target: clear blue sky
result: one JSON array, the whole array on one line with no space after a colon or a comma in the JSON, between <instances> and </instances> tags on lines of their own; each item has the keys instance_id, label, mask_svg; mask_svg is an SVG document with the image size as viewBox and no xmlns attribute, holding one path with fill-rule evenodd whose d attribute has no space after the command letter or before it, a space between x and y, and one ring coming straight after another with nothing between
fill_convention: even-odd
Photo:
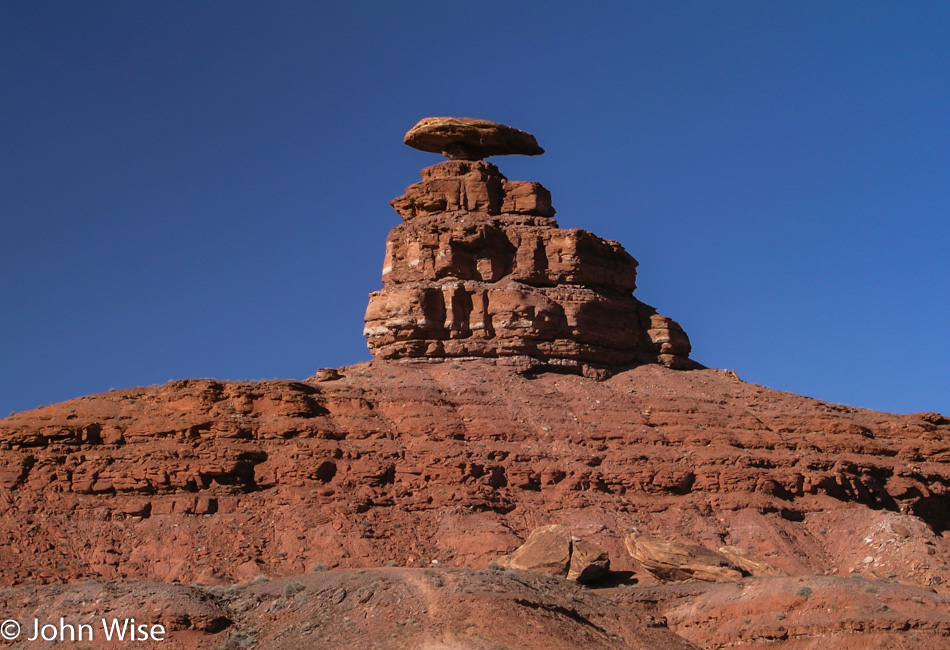
<instances>
[{"instance_id":1,"label":"clear blue sky","mask_svg":"<svg viewBox=\"0 0 950 650\"><path fill-rule=\"evenodd\" d=\"M531 131L548 151L544 156L493 159L511 179L539 181L552 191L561 227L580 227L619 241L641 262L638 297L684 324L700 363L734 369L746 380L831 401L891 411L950 411L950 263L950 4L942 2L374 2L46 2L6 0L0 11L0 414L87 394L190 377L231 379L306 378L317 369L370 359L360 330L368 293L379 288L384 238L399 219L386 204L440 157L402 146L401 137L422 116L485 117Z\"/></svg>"}]
</instances>

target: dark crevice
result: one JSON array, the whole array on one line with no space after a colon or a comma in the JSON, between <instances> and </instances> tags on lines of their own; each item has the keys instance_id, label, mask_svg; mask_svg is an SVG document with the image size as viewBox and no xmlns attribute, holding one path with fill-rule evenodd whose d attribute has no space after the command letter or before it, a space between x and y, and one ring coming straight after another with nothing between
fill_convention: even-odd
<instances>
[{"instance_id":1,"label":"dark crevice","mask_svg":"<svg viewBox=\"0 0 950 650\"><path fill-rule=\"evenodd\" d=\"M933 531L936 535L940 535L949 530L950 530L950 495L934 495L922 498L916 501L910 509L911 514L923 520Z\"/></svg>"}]
</instances>

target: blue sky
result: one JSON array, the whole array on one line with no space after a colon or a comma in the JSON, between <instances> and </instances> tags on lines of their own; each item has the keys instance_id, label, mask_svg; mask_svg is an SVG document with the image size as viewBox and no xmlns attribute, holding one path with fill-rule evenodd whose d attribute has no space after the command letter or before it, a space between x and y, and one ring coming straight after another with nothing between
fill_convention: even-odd
<instances>
[{"instance_id":1,"label":"blue sky","mask_svg":"<svg viewBox=\"0 0 950 650\"><path fill-rule=\"evenodd\" d=\"M232 379L305 378L317 369L370 359L360 330L368 293L379 288L384 238L399 219L386 204L440 158L402 146L401 137L421 117L445 115L490 118L532 132L547 151L545 156L493 158L508 178L539 181L552 191L561 227L579 227L621 242L641 263L637 296L683 324L700 363L734 369L746 380L835 402L897 412L949 411L950 206L950 5L938 2L546 2L528 3L106 2L68 3L7 1L0 11L0 414L98 392L189 377Z\"/></svg>"}]
</instances>

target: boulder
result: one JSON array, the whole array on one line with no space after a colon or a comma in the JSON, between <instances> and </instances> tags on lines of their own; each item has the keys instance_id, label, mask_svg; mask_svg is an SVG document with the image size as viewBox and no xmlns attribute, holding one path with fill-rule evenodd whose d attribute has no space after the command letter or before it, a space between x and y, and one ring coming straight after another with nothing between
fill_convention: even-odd
<instances>
[{"instance_id":1,"label":"boulder","mask_svg":"<svg viewBox=\"0 0 950 650\"><path fill-rule=\"evenodd\" d=\"M502 566L515 569L540 572L563 577L567 576L570 568L571 560L572 536L570 532L566 527L559 525L548 525L533 530L524 544L509 555L503 557L497 562Z\"/></svg>"},{"instance_id":2,"label":"boulder","mask_svg":"<svg viewBox=\"0 0 950 650\"><path fill-rule=\"evenodd\" d=\"M734 582L741 578L742 574L727 557L702 546L669 542L638 533L630 533L625 540L625 545L631 556L656 578L666 581L693 579L708 582Z\"/></svg>"},{"instance_id":3,"label":"boulder","mask_svg":"<svg viewBox=\"0 0 950 650\"><path fill-rule=\"evenodd\" d=\"M313 379L314 381L319 382L333 381L341 379L342 375L337 368L319 368Z\"/></svg>"},{"instance_id":4,"label":"boulder","mask_svg":"<svg viewBox=\"0 0 950 650\"><path fill-rule=\"evenodd\" d=\"M751 551L737 546L725 546L719 548L719 553L740 570L752 576L758 577L773 576L786 576L784 572L776 568Z\"/></svg>"},{"instance_id":5,"label":"boulder","mask_svg":"<svg viewBox=\"0 0 950 650\"><path fill-rule=\"evenodd\" d=\"M607 552L603 549L581 539L574 537L572 541L571 559L567 578L579 582L592 582L606 575L609 571L610 564Z\"/></svg>"},{"instance_id":6,"label":"boulder","mask_svg":"<svg viewBox=\"0 0 950 650\"><path fill-rule=\"evenodd\" d=\"M452 160L470 160L477 161L489 156L518 154L525 155L539 155L545 153L532 134L501 124L486 120L468 118L430 117L422 120L405 134L404 143L419 150L434 153L441 153Z\"/></svg>"},{"instance_id":7,"label":"boulder","mask_svg":"<svg viewBox=\"0 0 950 650\"><path fill-rule=\"evenodd\" d=\"M524 544L509 555L503 557L497 562L502 566L515 569L540 572L567 578L579 582L591 582L605 575L609 570L609 558L606 551L588 542L573 536L566 527L559 525L549 525L533 530Z\"/></svg>"}]
</instances>

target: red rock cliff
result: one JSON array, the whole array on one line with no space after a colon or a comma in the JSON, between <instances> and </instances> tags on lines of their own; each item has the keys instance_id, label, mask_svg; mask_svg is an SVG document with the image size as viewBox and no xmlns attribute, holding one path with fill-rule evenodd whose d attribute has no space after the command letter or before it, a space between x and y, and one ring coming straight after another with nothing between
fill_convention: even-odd
<instances>
[{"instance_id":1,"label":"red rock cliff","mask_svg":"<svg viewBox=\"0 0 950 650\"><path fill-rule=\"evenodd\" d=\"M604 240L584 230L561 230L555 220L550 193L538 183L507 180L494 165L485 161L451 160L422 170L422 180L390 203L406 222L394 228L387 239L382 290L371 294L363 330L375 359L524 356L564 365L628 366L655 362L674 368L692 368L689 339L677 323L634 297L637 262L618 242Z\"/></svg>"}]
</instances>

